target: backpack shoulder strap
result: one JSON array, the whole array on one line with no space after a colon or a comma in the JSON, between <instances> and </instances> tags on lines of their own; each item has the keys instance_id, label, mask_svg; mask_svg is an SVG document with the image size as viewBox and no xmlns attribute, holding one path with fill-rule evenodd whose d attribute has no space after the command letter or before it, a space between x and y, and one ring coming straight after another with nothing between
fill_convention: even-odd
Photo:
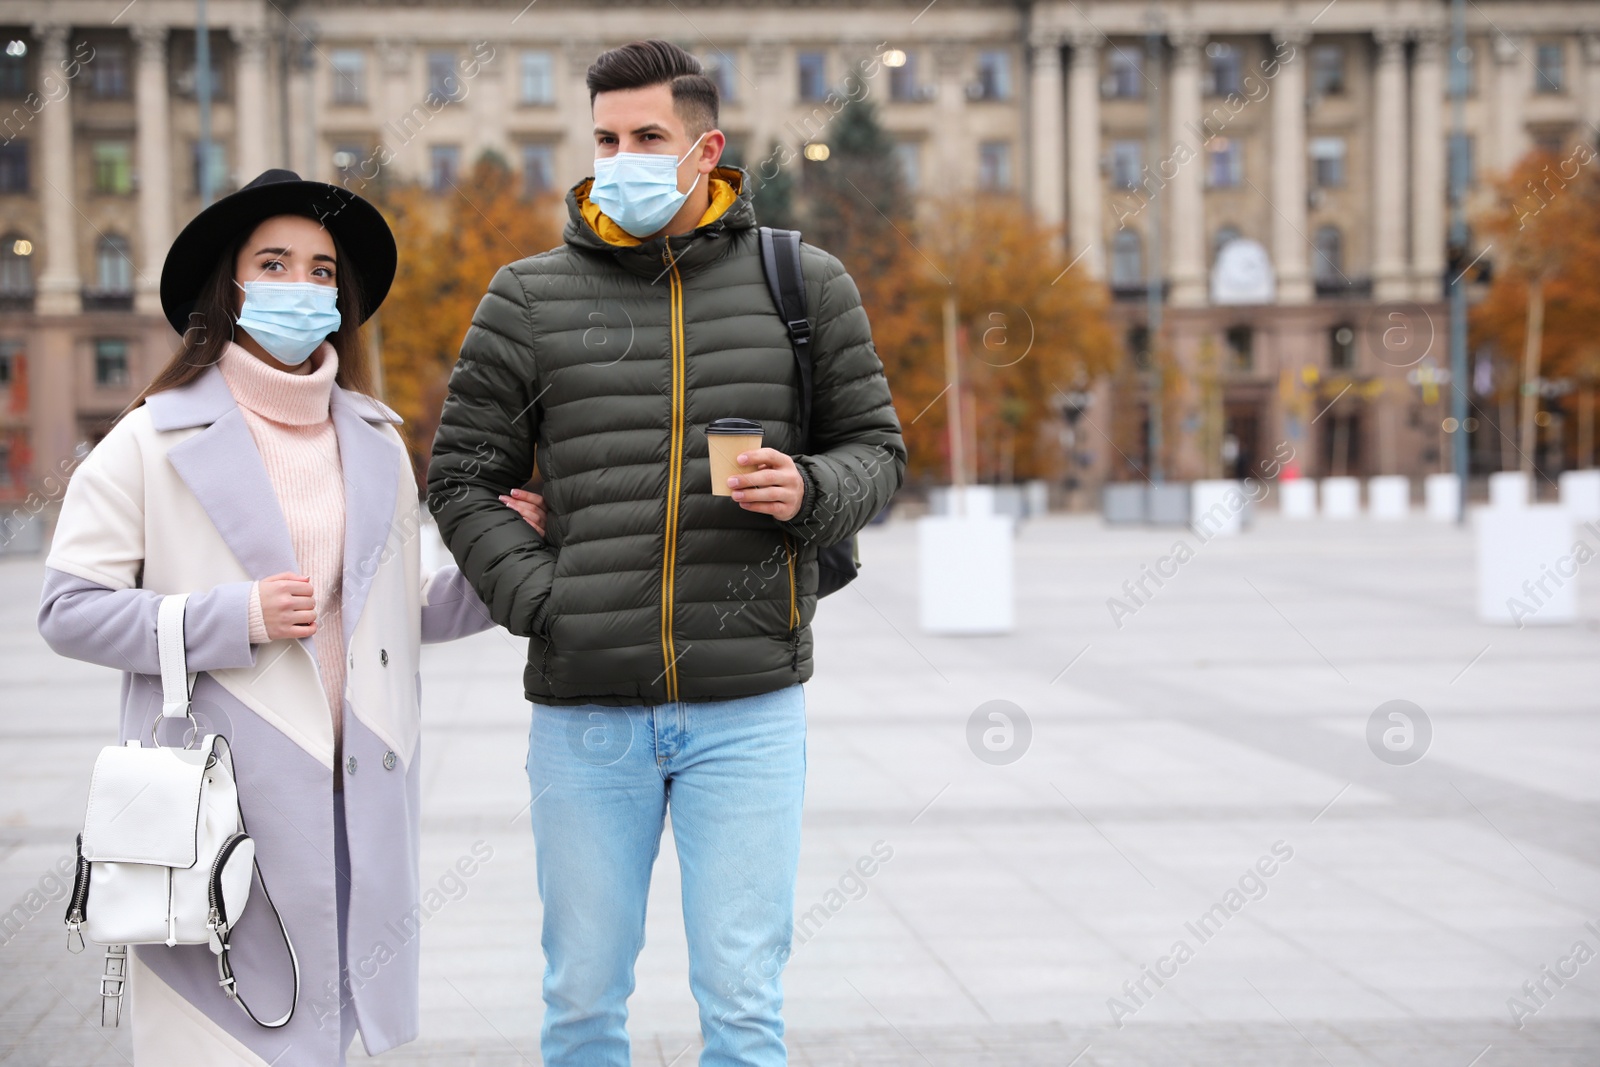
<instances>
[{"instance_id":1,"label":"backpack shoulder strap","mask_svg":"<svg viewBox=\"0 0 1600 1067\"><path fill-rule=\"evenodd\" d=\"M774 304L786 326L797 362L801 386L800 407L800 425L803 439L809 443L811 419L812 384L811 331L801 261L799 232L762 226L758 229L764 273Z\"/></svg>"}]
</instances>

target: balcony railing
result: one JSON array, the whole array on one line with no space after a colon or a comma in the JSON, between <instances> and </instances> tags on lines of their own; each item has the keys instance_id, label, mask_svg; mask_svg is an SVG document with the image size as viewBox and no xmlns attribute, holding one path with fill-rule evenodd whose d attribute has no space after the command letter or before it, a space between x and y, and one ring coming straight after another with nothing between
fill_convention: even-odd
<instances>
[{"instance_id":1,"label":"balcony railing","mask_svg":"<svg viewBox=\"0 0 1600 1067\"><path fill-rule=\"evenodd\" d=\"M1339 300L1371 300L1373 289L1372 277L1344 278L1340 277L1314 279L1314 293L1318 299Z\"/></svg>"},{"instance_id":2,"label":"balcony railing","mask_svg":"<svg viewBox=\"0 0 1600 1067\"><path fill-rule=\"evenodd\" d=\"M24 290L0 290L0 312L33 312L35 305L35 292L31 289Z\"/></svg>"},{"instance_id":3,"label":"balcony railing","mask_svg":"<svg viewBox=\"0 0 1600 1067\"><path fill-rule=\"evenodd\" d=\"M130 290L110 290L84 287L81 291L82 307L84 311L132 311L134 302L134 293Z\"/></svg>"}]
</instances>

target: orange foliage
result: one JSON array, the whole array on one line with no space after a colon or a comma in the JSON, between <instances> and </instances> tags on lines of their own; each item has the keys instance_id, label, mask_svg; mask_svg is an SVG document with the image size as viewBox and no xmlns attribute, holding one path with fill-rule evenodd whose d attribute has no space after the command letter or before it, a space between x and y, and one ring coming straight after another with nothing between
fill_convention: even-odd
<instances>
[{"instance_id":1,"label":"orange foliage","mask_svg":"<svg viewBox=\"0 0 1600 1067\"><path fill-rule=\"evenodd\" d=\"M503 265L557 246L561 240L553 201L547 198L530 202L519 193L515 174L496 158L485 156L447 193L437 194L413 184L389 188L379 201L401 247L396 278L379 316L385 401L406 420L402 428L419 477L424 474L448 380L472 316L496 271Z\"/></svg>"},{"instance_id":2,"label":"orange foliage","mask_svg":"<svg viewBox=\"0 0 1600 1067\"><path fill-rule=\"evenodd\" d=\"M1600 319L1600 196L1600 160L1586 144L1563 156L1534 152L1495 186L1496 204L1478 218L1481 246L1490 247L1496 274L1485 298L1471 312L1473 337L1491 344L1508 367L1519 368L1525 342L1530 280L1542 281L1545 299L1541 377L1593 377L1600 348L1594 326ZM1499 393L1516 392L1517 378L1502 374Z\"/></svg>"},{"instance_id":3,"label":"orange foliage","mask_svg":"<svg viewBox=\"0 0 1600 1067\"><path fill-rule=\"evenodd\" d=\"M1105 312L1105 291L1077 265L1069 270L1052 231L1039 223L1019 200L995 195L957 197L929 203L918 224L895 238L894 251L868 275L856 274L912 456L907 481L948 481L949 465L942 317L944 294L953 287L957 297L959 362L965 402L963 417L968 446L970 473L985 481L1051 476L1060 451L1055 434L1059 393L1111 370L1118 349Z\"/></svg>"}]
</instances>

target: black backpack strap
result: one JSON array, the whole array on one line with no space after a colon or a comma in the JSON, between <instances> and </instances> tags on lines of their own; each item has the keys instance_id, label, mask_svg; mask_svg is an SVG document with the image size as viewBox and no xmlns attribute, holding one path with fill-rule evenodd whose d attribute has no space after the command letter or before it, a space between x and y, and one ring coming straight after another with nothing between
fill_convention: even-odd
<instances>
[{"instance_id":1,"label":"black backpack strap","mask_svg":"<svg viewBox=\"0 0 1600 1067\"><path fill-rule=\"evenodd\" d=\"M764 272L774 304L787 328L797 363L800 381L800 426L803 440L809 444L813 381L811 351L811 330L802 270L799 231L759 227L759 236Z\"/></svg>"}]
</instances>

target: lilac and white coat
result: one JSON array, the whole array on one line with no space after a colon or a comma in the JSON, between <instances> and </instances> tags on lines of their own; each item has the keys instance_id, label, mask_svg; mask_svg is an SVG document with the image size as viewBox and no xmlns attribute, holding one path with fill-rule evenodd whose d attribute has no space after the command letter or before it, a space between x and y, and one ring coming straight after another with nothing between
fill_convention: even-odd
<instances>
[{"instance_id":1,"label":"lilac and white coat","mask_svg":"<svg viewBox=\"0 0 1600 1067\"><path fill-rule=\"evenodd\" d=\"M260 870L294 942L302 973L301 997L291 1024L278 1030L256 1026L219 989L214 958L206 946L141 946L133 952L130 1011L136 1057L143 1063L318 1065L339 1063L358 1026L368 1053L377 1054L418 1036L420 644L463 637L494 625L487 610L455 566L421 574L416 490L394 412L372 398L333 386L329 402L343 471L347 518L343 568L343 632L250 645L248 595L255 580L297 569L288 530L249 428L217 366L188 385L153 395L119 422L76 470L68 487L49 555L38 624L54 651L123 671L120 739L148 738L161 706L155 623L161 595L189 592L184 636L189 670L198 672L193 705L202 730L230 737L247 829L257 843ZM237 982L261 1018L283 1014L291 985L289 962L257 882L231 942ZM342 766L334 767L334 736L312 643L339 639L347 654ZM347 937L349 992L340 996L333 785L342 775L350 870Z\"/></svg>"}]
</instances>

